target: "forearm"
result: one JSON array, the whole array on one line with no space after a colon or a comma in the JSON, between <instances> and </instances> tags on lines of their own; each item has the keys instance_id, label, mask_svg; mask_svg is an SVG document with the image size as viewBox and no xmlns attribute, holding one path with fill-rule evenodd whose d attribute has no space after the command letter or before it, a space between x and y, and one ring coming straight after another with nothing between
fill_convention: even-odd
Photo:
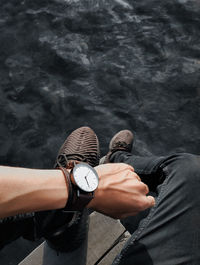
<instances>
[{"instance_id":1,"label":"forearm","mask_svg":"<svg viewBox=\"0 0 200 265\"><path fill-rule=\"evenodd\" d=\"M0 166L0 218L6 217L20 213L27 212L45 210L63 208L66 204L68 196L68 192L67 187L64 176L61 170L45 170L31 169L8 167Z\"/></svg>"}]
</instances>

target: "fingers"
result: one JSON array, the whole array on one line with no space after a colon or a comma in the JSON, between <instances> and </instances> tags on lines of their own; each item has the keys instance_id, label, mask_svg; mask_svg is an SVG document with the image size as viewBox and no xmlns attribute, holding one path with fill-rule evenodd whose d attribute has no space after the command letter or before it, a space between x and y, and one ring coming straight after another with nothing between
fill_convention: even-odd
<instances>
[{"instance_id":1,"label":"fingers","mask_svg":"<svg viewBox=\"0 0 200 265\"><path fill-rule=\"evenodd\" d=\"M149 206L151 207L155 206L155 198L152 196L147 196L147 198L149 202Z\"/></svg>"},{"instance_id":2,"label":"fingers","mask_svg":"<svg viewBox=\"0 0 200 265\"><path fill-rule=\"evenodd\" d=\"M146 204L145 202L144 207L145 209L153 207L155 204L155 198L152 196L147 196L145 197L146 201Z\"/></svg>"},{"instance_id":3,"label":"fingers","mask_svg":"<svg viewBox=\"0 0 200 265\"><path fill-rule=\"evenodd\" d=\"M146 194L145 195L149 193L149 189L147 185L146 184L142 182L141 178L134 172L129 172L128 175L130 178L134 179L139 182L137 186L138 186L138 188L142 194Z\"/></svg>"},{"instance_id":4,"label":"fingers","mask_svg":"<svg viewBox=\"0 0 200 265\"><path fill-rule=\"evenodd\" d=\"M130 171L134 172L134 168L131 165L123 163L109 163L107 164L102 164L95 167L96 170L103 170L108 171L113 170L118 172L126 170L130 170Z\"/></svg>"},{"instance_id":5,"label":"fingers","mask_svg":"<svg viewBox=\"0 0 200 265\"><path fill-rule=\"evenodd\" d=\"M135 209L132 210L134 211L123 213L122 213L119 215L114 218L117 218L122 219L126 218L130 216L135 216L140 212L152 207L155 206L155 201L154 197L150 196L145 196L144 200L140 204L140 208L139 206L137 210Z\"/></svg>"},{"instance_id":6,"label":"fingers","mask_svg":"<svg viewBox=\"0 0 200 265\"><path fill-rule=\"evenodd\" d=\"M155 204L155 199L154 197L149 195L147 197L148 192L149 194L149 189L147 185L143 183L140 184L143 184L141 188L142 190L141 194L140 201L138 204L139 208L138 207L139 211L142 211L149 208L153 207Z\"/></svg>"},{"instance_id":7,"label":"fingers","mask_svg":"<svg viewBox=\"0 0 200 265\"><path fill-rule=\"evenodd\" d=\"M129 170L132 172L134 172L134 169L131 165L123 163L117 163L117 164L119 167L120 171Z\"/></svg>"},{"instance_id":8,"label":"fingers","mask_svg":"<svg viewBox=\"0 0 200 265\"><path fill-rule=\"evenodd\" d=\"M147 195L149 193L149 189L147 185L142 182L140 184L140 189L142 193L142 194Z\"/></svg>"},{"instance_id":9,"label":"fingers","mask_svg":"<svg viewBox=\"0 0 200 265\"><path fill-rule=\"evenodd\" d=\"M141 180L139 176L134 172L130 171L128 171L128 176L132 178L134 178L141 182Z\"/></svg>"},{"instance_id":10,"label":"fingers","mask_svg":"<svg viewBox=\"0 0 200 265\"><path fill-rule=\"evenodd\" d=\"M95 197L90 203L90 207L96 210L114 218L124 218L124 217L137 215L139 212L152 207L155 205L155 199L151 196L147 196L149 189L147 185L141 181L140 177L135 173L133 167L127 164L121 163L112 163L110 164L105 164L95 167L100 178L100 180L98 188L95 192Z\"/></svg>"}]
</instances>

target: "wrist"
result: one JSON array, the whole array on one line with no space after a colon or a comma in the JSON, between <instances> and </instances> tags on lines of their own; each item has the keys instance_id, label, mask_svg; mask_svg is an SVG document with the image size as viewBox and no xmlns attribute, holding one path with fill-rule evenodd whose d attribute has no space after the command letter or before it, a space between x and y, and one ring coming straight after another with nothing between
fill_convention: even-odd
<instances>
[{"instance_id":1,"label":"wrist","mask_svg":"<svg viewBox=\"0 0 200 265\"><path fill-rule=\"evenodd\" d=\"M57 195L55 194L53 194L55 201L55 207L53 208L57 209L64 208L67 203L68 200L69 190L68 186L66 182L65 176L61 170L57 169L55 170L53 170L55 174L55 182L53 183L56 183L55 188ZM55 197L59 196L58 197L58 198Z\"/></svg>"},{"instance_id":2,"label":"wrist","mask_svg":"<svg viewBox=\"0 0 200 265\"><path fill-rule=\"evenodd\" d=\"M98 185L99 180L98 175L95 169L88 164L86 163L76 162L68 165L67 168L71 169L69 174L66 168L64 168L60 167L59 169L63 172L63 176L64 174L66 180L66 184L68 188L68 199L67 203L63 209L65 211L82 211L88 205L91 200L93 200L94 194L94 192Z\"/></svg>"},{"instance_id":3,"label":"wrist","mask_svg":"<svg viewBox=\"0 0 200 265\"><path fill-rule=\"evenodd\" d=\"M98 205L101 200L102 194L102 192L100 180L99 178L99 184L97 188L94 192L94 196L92 200L87 204L86 208L90 208L94 210L97 210L98 209Z\"/></svg>"}]
</instances>

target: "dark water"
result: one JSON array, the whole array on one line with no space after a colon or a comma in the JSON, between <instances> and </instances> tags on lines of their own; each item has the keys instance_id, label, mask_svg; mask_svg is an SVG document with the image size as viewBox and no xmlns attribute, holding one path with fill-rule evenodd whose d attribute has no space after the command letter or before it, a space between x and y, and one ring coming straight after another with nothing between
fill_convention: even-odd
<instances>
[{"instance_id":1,"label":"dark water","mask_svg":"<svg viewBox=\"0 0 200 265\"><path fill-rule=\"evenodd\" d=\"M199 125L200 105L200 2L196 0L168 0L164 1L152 0L83 0L39 0L1 0L0 11L0 144L0 164L9 165L43 168L51 167L55 158L57 150L67 134L74 129L83 125L89 125L95 130L99 137L102 148L102 153L106 153L108 141L114 133L121 129L127 128L135 131L137 136L135 149L140 155L163 154L175 151L183 151L199 153L200 139L200 129ZM6 256L2 254L1 261Z\"/></svg>"}]
</instances>

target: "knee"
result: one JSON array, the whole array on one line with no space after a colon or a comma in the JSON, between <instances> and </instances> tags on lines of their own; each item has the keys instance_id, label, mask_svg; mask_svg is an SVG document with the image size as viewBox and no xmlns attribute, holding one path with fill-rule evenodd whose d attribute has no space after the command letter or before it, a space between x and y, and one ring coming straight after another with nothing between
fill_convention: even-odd
<instances>
[{"instance_id":1,"label":"knee","mask_svg":"<svg viewBox=\"0 0 200 265\"><path fill-rule=\"evenodd\" d=\"M184 207L193 207L194 210L196 206L200 207L199 193L200 187L200 157L192 154L181 153L172 156L167 159L164 164L163 172L165 177L164 185L164 189L167 197L170 194L169 198L173 198L174 202L178 203Z\"/></svg>"},{"instance_id":2,"label":"knee","mask_svg":"<svg viewBox=\"0 0 200 265\"><path fill-rule=\"evenodd\" d=\"M180 155L179 159L180 167L184 169L184 171L195 176L200 174L200 157L196 155L185 153L184 153Z\"/></svg>"},{"instance_id":3,"label":"knee","mask_svg":"<svg viewBox=\"0 0 200 265\"><path fill-rule=\"evenodd\" d=\"M200 186L200 156L190 154L186 153L183 153L178 155L175 162L176 166L175 169L178 176L178 177L182 179L182 181L186 183L188 188L189 188L189 186L193 188L193 187Z\"/></svg>"}]
</instances>

